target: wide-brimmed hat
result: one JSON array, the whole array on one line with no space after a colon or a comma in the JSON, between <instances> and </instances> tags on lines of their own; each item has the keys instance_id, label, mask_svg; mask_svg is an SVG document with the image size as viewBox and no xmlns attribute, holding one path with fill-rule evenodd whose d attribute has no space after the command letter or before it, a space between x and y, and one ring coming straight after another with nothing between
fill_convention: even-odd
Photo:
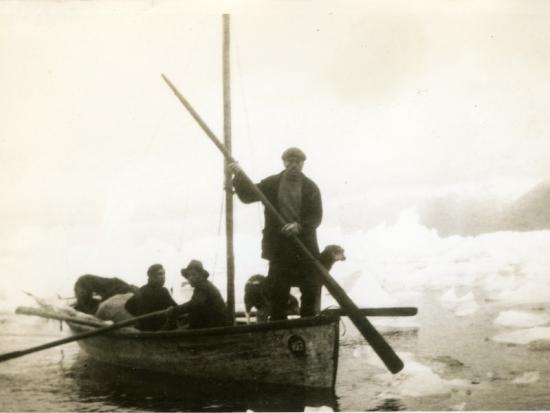
<instances>
[{"instance_id":1,"label":"wide-brimmed hat","mask_svg":"<svg viewBox=\"0 0 550 413\"><path fill-rule=\"evenodd\" d=\"M205 279L209 277L209 272L205 270L201 261L195 260L191 260L187 267L180 270L182 276L186 278L188 278L190 274L191 271L194 270L198 272L202 275L203 275Z\"/></svg>"}]
</instances>

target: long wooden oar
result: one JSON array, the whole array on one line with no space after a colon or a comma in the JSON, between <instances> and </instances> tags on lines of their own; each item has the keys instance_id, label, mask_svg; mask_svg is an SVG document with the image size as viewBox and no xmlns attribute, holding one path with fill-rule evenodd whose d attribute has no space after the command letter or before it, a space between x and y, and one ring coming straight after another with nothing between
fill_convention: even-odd
<instances>
[{"instance_id":1,"label":"long wooden oar","mask_svg":"<svg viewBox=\"0 0 550 413\"><path fill-rule=\"evenodd\" d=\"M54 341L41 345L18 351L7 353L0 355L0 362L1 362L16 358L32 353L57 346L67 343L84 339L95 336L101 335L133 324L139 321L162 315L167 314L167 310L162 310L143 315L104 327L83 333L78 334L62 339Z\"/></svg>"},{"instance_id":2,"label":"long wooden oar","mask_svg":"<svg viewBox=\"0 0 550 413\"><path fill-rule=\"evenodd\" d=\"M342 288L332 277L325 268L308 249L297 236L292 236L292 238L304 253L313 263L321 276L323 283L331 294L337 301L342 309L344 309L356 327L378 355L390 371L395 374L404 368L404 364L394 351L374 327L359 311L359 309ZM163 73L162 77L169 87L210 139L222 153L229 162L235 162L235 160L190 104ZM242 177L253 190L264 205L276 218L282 227L287 223L272 204L243 171L241 171Z\"/></svg>"},{"instance_id":3,"label":"long wooden oar","mask_svg":"<svg viewBox=\"0 0 550 413\"><path fill-rule=\"evenodd\" d=\"M418 311L417 307L376 307L374 308L359 308L359 313L364 316L387 317L408 317L417 315ZM341 316L347 316L348 314L343 310L339 308L326 308L328 309L322 310L322 314L336 315ZM245 317L246 313L242 311L236 311L235 314L236 317ZM250 316L256 316L256 310L249 313Z\"/></svg>"}]
</instances>

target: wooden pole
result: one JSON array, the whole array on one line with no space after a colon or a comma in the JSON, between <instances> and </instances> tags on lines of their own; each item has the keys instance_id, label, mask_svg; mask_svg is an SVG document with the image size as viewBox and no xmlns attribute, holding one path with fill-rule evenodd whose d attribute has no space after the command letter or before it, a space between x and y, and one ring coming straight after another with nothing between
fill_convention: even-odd
<instances>
[{"instance_id":1,"label":"wooden pole","mask_svg":"<svg viewBox=\"0 0 550 413\"><path fill-rule=\"evenodd\" d=\"M372 324L360 313L359 309L338 283L334 279L326 269L308 249L298 237L292 236L293 240L317 269L323 283L327 289L337 301L341 308L345 310L351 320L359 331L391 372L395 374L403 369L404 365L402 361ZM210 139L226 158L228 162L235 162L235 160L190 104L163 73L162 77L169 87ZM272 204L243 171L241 171L241 176L255 193L258 198L283 227L287 223Z\"/></svg>"},{"instance_id":2,"label":"wooden pole","mask_svg":"<svg viewBox=\"0 0 550 413\"><path fill-rule=\"evenodd\" d=\"M235 283L234 279L235 271L234 255L233 234L233 190L232 175L227 167L228 163L227 158L224 157L225 186L226 238L226 256L227 278L227 306L230 319L234 321L235 313ZM230 17L227 13L222 16L223 22L223 98L224 120L224 145L230 154L232 149L231 132L231 99L230 76Z\"/></svg>"}]
</instances>

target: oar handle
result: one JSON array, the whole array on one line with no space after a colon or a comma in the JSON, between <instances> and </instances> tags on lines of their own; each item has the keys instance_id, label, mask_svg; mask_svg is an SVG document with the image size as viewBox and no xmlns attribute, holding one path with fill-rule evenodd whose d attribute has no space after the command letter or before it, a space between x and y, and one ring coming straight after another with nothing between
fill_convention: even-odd
<instances>
[{"instance_id":1,"label":"oar handle","mask_svg":"<svg viewBox=\"0 0 550 413\"><path fill-rule=\"evenodd\" d=\"M313 262L319 273L324 284L328 290L338 302L341 307L348 313L351 320L381 359L392 373L397 373L404 367L403 363L390 346L366 318L358 313L359 309L340 286L332 277L326 269L308 249L298 237L292 235L292 238L309 259ZM231 156L225 147L210 129L190 104L163 73L162 77L176 96L197 122L217 148L219 149L229 162L235 162L234 158ZM276 218L283 227L286 223L285 220L262 192L257 187L241 169L240 175L250 186L263 204Z\"/></svg>"},{"instance_id":2,"label":"oar handle","mask_svg":"<svg viewBox=\"0 0 550 413\"><path fill-rule=\"evenodd\" d=\"M32 353L67 343L107 333L133 324L139 321L158 316L167 314L168 310L162 310L143 315L104 327L93 330L50 342L23 350L11 352L0 355L0 362L6 361Z\"/></svg>"},{"instance_id":3,"label":"oar handle","mask_svg":"<svg viewBox=\"0 0 550 413\"><path fill-rule=\"evenodd\" d=\"M358 314L363 316L382 317L408 317L417 315L418 311L417 307L377 307L375 308L359 308ZM341 316L347 316L348 314L344 309L338 308L329 308L322 311L324 313Z\"/></svg>"},{"instance_id":4,"label":"oar handle","mask_svg":"<svg viewBox=\"0 0 550 413\"><path fill-rule=\"evenodd\" d=\"M418 311L417 307L374 307L372 308L359 308L359 314L363 316L384 317L408 317L417 315ZM340 308L326 308L320 313L324 314L338 316L347 316L348 314L346 311ZM243 311L238 311L234 313L236 317L245 317L246 313ZM254 311L250 311L249 316L256 316L258 312Z\"/></svg>"}]
</instances>

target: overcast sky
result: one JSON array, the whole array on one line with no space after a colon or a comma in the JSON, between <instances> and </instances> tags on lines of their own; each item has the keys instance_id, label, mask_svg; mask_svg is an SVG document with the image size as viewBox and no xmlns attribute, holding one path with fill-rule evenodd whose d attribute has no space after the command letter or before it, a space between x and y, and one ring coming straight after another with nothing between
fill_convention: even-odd
<instances>
[{"instance_id":1,"label":"overcast sky","mask_svg":"<svg viewBox=\"0 0 550 413\"><path fill-rule=\"evenodd\" d=\"M550 177L550 119L547 114L550 103L550 3L543 1L363 1L359 2L267 1L244 2L108 1L0 1L0 186L0 268L18 278L6 278L0 285L0 300L25 288L38 294L57 291L68 295L78 274L116 275L138 284L144 281L146 268L155 261L166 265L169 286L180 283L179 271L191 258L202 259L218 284L224 283L222 205L222 158L160 78L165 73L221 138L222 132L221 13L231 11L233 139L234 155L254 180L281 170L280 153L289 146L299 146L309 155L304 171L321 186L325 208L319 243L341 243L349 252L349 268L356 268L366 246L357 245L341 232L357 219L356 230L396 209L396 199L403 199L397 208L447 191L472 196L499 193L515 196ZM260 259L261 207L235 204L237 277L242 280L255 272L265 272L265 262Z\"/></svg>"},{"instance_id":2,"label":"overcast sky","mask_svg":"<svg viewBox=\"0 0 550 413\"><path fill-rule=\"evenodd\" d=\"M112 229L125 222L168 221L158 235L170 231L170 220L179 219L181 225L217 227L222 193L222 158L162 81L161 72L168 76L218 135L222 138L221 12L232 12L232 86L234 155L254 180L281 169L280 153L288 146L300 146L308 155L305 172L321 186L325 202L327 222L337 222L338 203L375 199L385 193L400 194L470 188L518 193L550 176L550 81L550 4L543 1L425 1L313 2L307 1L225 2L223 9L215 2L136 1L132 2L69 1L0 2L0 187L0 237L4 242L23 228L62 225L102 225ZM259 208L250 214L260 223Z\"/></svg>"}]
</instances>

